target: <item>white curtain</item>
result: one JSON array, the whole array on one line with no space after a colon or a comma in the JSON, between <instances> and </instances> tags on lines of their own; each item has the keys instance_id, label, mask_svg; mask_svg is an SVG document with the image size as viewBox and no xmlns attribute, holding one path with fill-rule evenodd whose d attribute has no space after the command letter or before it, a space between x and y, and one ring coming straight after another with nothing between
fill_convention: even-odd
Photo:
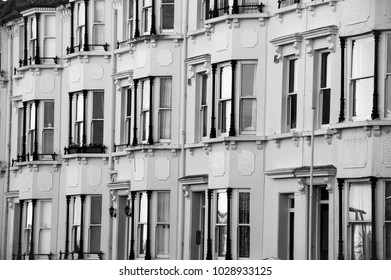
<instances>
[{"instance_id":1,"label":"white curtain","mask_svg":"<svg viewBox=\"0 0 391 280\"><path fill-rule=\"evenodd\" d=\"M158 196L157 219L156 238L157 254L165 255L169 255L169 251L170 223L169 225L170 219L170 196L169 192L158 192Z\"/></svg>"},{"instance_id":2,"label":"white curtain","mask_svg":"<svg viewBox=\"0 0 391 280\"><path fill-rule=\"evenodd\" d=\"M162 78L160 81L160 102L159 123L160 139L170 139L171 137L171 109L172 103L171 105L172 86L172 82L171 78Z\"/></svg>"}]
</instances>

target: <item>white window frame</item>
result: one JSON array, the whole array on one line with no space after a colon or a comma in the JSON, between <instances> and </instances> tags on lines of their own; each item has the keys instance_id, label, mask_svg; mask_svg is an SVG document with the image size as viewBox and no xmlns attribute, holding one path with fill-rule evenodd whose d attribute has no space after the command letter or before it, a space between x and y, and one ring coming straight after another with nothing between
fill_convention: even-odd
<instances>
[{"instance_id":1,"label":"white window frame","mask_svg":"<svg viewBox=\"0 0 391 280\"><path fill-rule=\"evenodd\" d=\"M199 117L198 115L199 123L199 135L200 135L199 139L201 140L207 138L209 130L208 131L209 126L208 109L208 90L209 76L204 72L200 72L202 73L197 73L197 77L198 79L197 83L198 89L198 100L200 108L199 109Z\"/></svg>"},{"instance_id":2,"label":"white window frame","mask_svg":"<svg viewBox=\"0 0 391 280\"><path fill-rule=\"evenodd\" d=\"M285 88L285 100L286 108L285 110L286 114L285 119L285 123L286 131L290 131L295 130L298 128L298 74L298 65L299 61L297 56L286 56L285 59ZM294 64L294 73L292 79L291 70L291 61L295 61ZM295 123L293 123L293 112L292 108L294 107L293 100L295 100ZM291 83L293 83L293 88L291 87Z\"/></svg>"},{"instance_id":3,"label":"white window frame","mask_svg":"<svg viewBox=\"0 0 391 280\"><path fill-rule=\"evenodd\" d=\"M37 36L37 28L36 15L34 14L31 16L29 16L28 21L29 27L28 32L29 30L29 53L30 57L34 60L36 54ZM39 28L38 31L39 33Z\"/></svg>"},{"instance_id":4,"label":"white window frame","mask_svg":"<svg viewBox=\"0 0 391 280\"><path fill-rule=\"evenodd\" d=\"M251 215L252 217L251 208L251 195L250 190L242 189L244 190L240 189L237 192L237 197L236 201L238 217L237 220L237 248L237 253L238 259L249 259L251 256ZM247 256L240 256L240 242L239 244L240 236L240 228L243 227L247 227L249 228L250 236L249 234L250 237L248 241L249 245L249 255ZM240 195L242 194L248 194L249 196L249 210L248 208L249 214L249 219L248 223L240 223Z\"/></svg>"},{"instance_id":5,"label":"white window frame","mask_svg":"<svg viewBox=\"0 0 391 280\"><path fill-rule=\"evenodd\" d=\"M126 9L126 14L127 24L126 35L125 33L124 39L132 39L134 36L134 32L135 32L134 28L135 6L135 1L139 1L137 0L128 0L127 3L128 7Z\"/></svg>"},{"instance_id":6,"label":"white window frame","mask_svg":"<svg viewBox=\"0 0 391 280\"><path fill-rule=\"evenodd\" d=\"M124 144L131 143L132 141L133 132L132 129L133 129L132 116L134 114L133 109L133 101L134 103L133 96L133 89L130 87L124 87L122 88L121 89L122 98L121 107L121 114L120 118L121 122L120 137L120 144ZM130 109L130 112L127 110ZM130 106L130 108L127 107Z\"/></svg>"},{"instance_id":7,"label":"white window frame","mask_svg":"<svg viewBox=\"0 0 391 280\"><path fill-rule=\"evenodd\" d=\"M317 66L318 71L317 94L317 104L318 112L317 117L318 123L318 127L329 127L331 120L331 62L331 52L328 50L321 50L316 52ZM323 116L323 108L325 97L325 92L327 95L327 91L329 91L329 119L328 123L324 123ZM322 85L322 81L324 81L323 73L323 56L327 54L326 73L326 78L325 85Z\"/></svg>"},{"instance_id":8,"label":"white window frame","mask_svg":"<svg viewBox=\"0 0 391 280\"><path fill-rule=\"evenodd\" d=\"M175 21L175 0L161 0L161 4L160 19L161 32L165 33L166 32L172 32L174 31ZM172 28L164 28L163 23L165 17L164 12L164 6L172 6L173 10ZM169 3L164 3L164 1L172 1Z\"/></svg>"},{"instance_id":9,"label":"white window frame","mask_svg":"<svg viewBox=\"0 0 391 280\"><path fill-rule=\"evenodd\" d=\"M84 42L84 35L86 31L85 27L86 25L85 24L87 19L85 17L85 5L83 1L81 1L76 3L75 8L76 6L75 24L76 28L75 30L76 46L79 46L78 52L83 50L83 46L85 43L89 44L87 43L89 42Z\"/></svg>"},{"instance_id":10,"label":"white window frame","mask_svg":"<svg viewBox=\"0 0 391 280\"><path fill-rule=\"evenodd\" d=\"M156 249L155 250L157 259L168 259L170 254L170 239L171 233L170 235L171 230L170 223L171 220L170 217L172 209L171 210L170 204L171 198L170 191L155 191L157 192L153 192L153 197L152 195L151 201L154 206L156 210L154 212L156 213L155 226L155 245ZM158 243L158 228L161 227L167 227L168 229L168 237L167 235L168 241L168 247L167 248L168 252L160 254L159 255L158 248L159 244ZM168 194L169 205L168 214L168 220L159 221L159 213L163 212L159 210L159 205L159 194Z\"/></svg>"},{"instance_id":11,"label":"white window frame","mask_svg":"<svg viewBox=\"0 0 391 280\"><path fill-rule=\"evenodd\" d=\"M239 82L237 86L238 90L236 90L239 101L239 113L237 118L239 121L240 134L244 135L245 134L255 134L257 129L257 87L257 63L254 61L240 61L237 68L238 72ZM250 96L243 96L243 66L245 65L254 65L254 73L253 90L253 94ZM243 110L242 105L244 101L249 101L247 100L252 100L254 104L255 108L254 109L254 115L253 117L254 127L255 128L246 130L242 128L243 115L242 117Z\"/></svg>"},{"instance_id":12,"label":"white window frame","mask_svg":"<svg viewBox=\"0 0 391 280\"><path fill-rule=\"evenodd\" d=\"M391 218L390 216L387 220L386 214L384 214L384 236L383 240L384 254L384 260L388 260L391 259L391 253L388 257L387 254L387 247L390 247L391 250L391 240L387 239L387 227L389 227L391 232ZM389 196L387 196L387 185L390 189L390 193L391 191L391 179L390 181L389 179L384 181L384 213L386 213L387 200L390 201L391 201L391 195Z\"/></svg>"},{"instance_id":13,"label":"white window frame","mask_svg":"<svg viewBox=\"0 0 391 280\"><path fill-rule=\"evenodd\" d=\"M141 107L140 114L140 133L141 137L140 138L143 144L147 143L149 135L150 116L152 108L150 108L150 90L151 84L149 79L147 78L148 79L143 79L140 84L141 88L141 104L140 109ZM152 87L154 87L154 83L153 82ZM153 99L153 95L152 93L152 97Z\"/></svg>"},{"instance_id":14,"label":"white window frame","mask_svg":"<svg viewBox=\"0 0 391 280\"><path fill-rule=\"evenodd\" d=\"M93 17L92 32L92 39L93 45L104 45L106 41L105 40L105 15L106 17L105 8L105 1L103 0L94 0L93 3L93 12L92 19ZM100 21L96 19L96 4L102 2L103 2L103 21ZM101 43L98 39L95 32L99 32L99 28L104 30L101 30L103 37ZM93 49L100 50L102 50L102 46L94 46Z\"/></svg>"},{"instance_id":15,"label":"white window frame","mask_svg":"<svg viewBox=\"0 0 391 280\"><path fill-rule=\"evenodd\" d=\"M43 107L42 122L42 143L41 147L42 145L41 151L42 149L42 154L53 154L54 152L54 138L55 118L55 104L54 100L45 100L39 105ZM46 108L45 105L49 103L53 103L53 113L52 120L53 118L53 123L49 123L46 127L45 124L45 113ZM52 151L51 153L45 151L45 139L44 135L46 131L47 132L50 131L52 132L52 137L53 147L51 147Z\"/></svg>"},{"instance_id":16,"label":"white window frame","mask_svg":"<svg viewBox=\"0 0 391 280\"><path fill-rule=\"evenodd\" d=\"M44 26L44 32L42 32L43 36L43 57L48 57L52 58L56 57L56 34L55 30L56 26L56 18L55 14L43 14ZM49 30L48 26L50 25L50 21L48 24L48 18L52 17L55 18L54 19L54 34L47 34L48 30ZM51 56L48 49L48 45L50 41L54 41L54 46L53 53ZM46 59L41 62L45 63L53 63L55 62L51 59Z\"/></svg>"},{"instance_id":17,"label":"white window frame","mask_svg":"<svg viewBox=\"0 0 391 280\"><path fill-rule=\"evenodd\" d=\"M145 35L149 35L150 33L152 22L152 1L154 0L142 0L142 19L140 23L141 23L142 27L142 33Z\"/></svg>"},{"instance_id":18,"label":"white window frame","mask_svg":"<svg viewBox=\"0 0 391 280\"><path fill-rule=\"evenodd\" d=\"M386 38L385 39L386 43L385 44L386 56L385 75L385 97L384 116L387 118L391 118L391 33L385 33ZM390 65L389 67L387 66Z\"/></svg>"},{"instance_id":19,"label":"white window frame","mask_svg":"<svg viewBox=\"0 0 391 280\"><path fill-rule=\"evenodd\" d=\"M235 77L232 77L232 68L230 63L224 63L219 65L217 70L219 84L217 94L217 110L216 110L218 114L217 118L218 122L217 124L218 130L218 135L223 136L228 136L231 122L232 98L231 100L232 94L232 79L235 79ZM231 78L228 85L222 81L223 79L224 71L228 71ZM225 85L230 89L228 96L224 97L223 92ZM223 122L223 108L225 108L225 113L227 114L225 117L225 122ZM225 131L222 129L225 123Z\"/></svg>"},{"instance_id":20,"label":"white window frame","mask_svg":"<svg viewBox=\"0 0 391 280\"><path fill-rule=\"evenodd\" d=\"M173 95L172 97L173 91L173 81L172 77L168 76L166 77L159 77L154 80L158 81L159 85L159 95L158 118L158 124L157 122L159 133L158 132L159 137L159 141L163 143L167 143L171 142L172 133L172 124L173 126L172 117L172 107ZM164 106L161 104L162 102L161 98L162 96L163 85L162 80L167 80L171 81L171 90L169 94L170 102L169 106ZM166 122L164 126L168 126L169 130L169 137L164 137L164 133L161 128L161 122L163 122L162 115L165 112L170 112L170 117L168 121L169 122Z\"/></svg>"}]
</instances>

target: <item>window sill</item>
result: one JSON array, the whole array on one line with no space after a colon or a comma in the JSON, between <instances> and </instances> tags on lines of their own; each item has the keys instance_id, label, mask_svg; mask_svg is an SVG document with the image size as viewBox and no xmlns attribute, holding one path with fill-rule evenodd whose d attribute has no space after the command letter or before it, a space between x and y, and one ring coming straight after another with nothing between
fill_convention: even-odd
<instances>
[{"instance_id":1,"label":"window sill","mask_svg":"<svg viewBox=\"0 0 391 280\"><path fill-rule=\"evenodd\" d=\"M107 63L110 61L111 53L110 51L79 51L81 52L77 52L70 54L64 56L64 61L68 63L69 61L73 59L78 58L82 61L84 60L84 62L88 63L89 57L104 57Z\"/></svg>"},{"instance_id":2,"label":"window sill","mask_svg":"<svg viewBox=\"0 0 391 280\"><path fill-rule=\"evenodd\" d=\"M104 165L107 165L109 156L108 154L103 154L85 153L75 153L77 154L64 155L63 154L62 159L68 166L70 160L74 159L80 163L81 162L85 165L87 164L87 160L90 159L102 159Z\"/></svg>"},{"instance_id":3,"label":"window sill","mask_svg":"<svg viewBox=\"0 0 391 280\"><path fill-rule=\"evenodd\" d=\"M143 144L141 144L137 146L132 146L125 149L125 150L127 153L127 155L131 155L132 153L136 151L140 151L144 152L153 153L154 150L171 150L172 153L176 153L178 149L179 150L180 150L180 146L175 144L169 144L157 143L153 145Z\"/></svg>"},{"instance_id":4,"label":"window sill","mask_svg":"<svg viewBox=\"0 0 391 280\"><path fill-rule=\"evenodd\" d=\"M232 23L235 28L238 28L240 25L240 20L249 19L258 19L260 26L264 26L265 22L265 19L269 18L271 14L267 13L253 13L251 14L228 14L218 17L206 20L205 21L205 29L212 29L214 24L215 25L224 22L228 25L229 28L232 28Z\"/></svg>"},{"instance_id":5,"label":"window sill","mask_svg":"<svg viewBox=\"0 0 391 280\"><path fill-rule=\"evenodd\" d=\"M59 70L63 68L61 65L57 64L35 64L31 65L24 66L17 68L17 74L12 77L15 79L19 79L23 78L24 74L24 72L29 71L34 72L39 75L39 72L43 69L51 69L56 73L58 73L58 69Z\"/></svg>"},{"instance_id":6,"label":"window sill","mask_svg":"<svg viewBox=\"0 0 391 280\"><path fill-rule=\"evenodd\" d=\"M276 15L281 19L284 14L295 12L297 13L300 18L301 16L302 10L304 7L302 3L297 3L299 4L294 4L283 8L277 9L279 10L275 12L275 16Z\"/></svg>"},{"instance_id":7,"label":"window sill","mask_svg":"<svg viewBox=\"0 0 391 280\"><path fill-rule=\"evenodd\" d=\"M179 40L184 40L183 36L175 33L176 34L162 34L152 35L146 34L141 36L137 38L133 38L130 42L130 46L131 52L134 51L134 46L135 44L144 43L153 47L156 47L158 39L159 40L172 40L174 44L174 48L175 47L179 46Z\"/></svg>"}]
</instances>

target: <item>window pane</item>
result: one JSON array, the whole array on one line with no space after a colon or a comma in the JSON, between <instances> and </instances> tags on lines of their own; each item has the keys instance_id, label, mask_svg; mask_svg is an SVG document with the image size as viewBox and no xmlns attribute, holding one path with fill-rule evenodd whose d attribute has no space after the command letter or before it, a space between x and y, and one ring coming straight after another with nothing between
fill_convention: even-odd
<instances>
[{"instance_id":1,"label":"window pane","mask_svg":"<svg viewBox=\"0 0 391 280\"><path fill-rule=\"evenodd\" d=\"M256 100L254 99L242 99L241 102L241 109L240 107L241 113L241 118L240 116L241 122L241 130L244 131L255 131L256 125Z\"/></svg>"},{"instance_id":2,"label":"window pane","mask_svg":"<svg viewBox=\"0 0 391 280\"><path fill-rule=\"evenodd\" d=\"M104 1L100 0L95 0L94 3L95 3L94 16L94 22L98 22L103 23L104 21Z\"/></svg>"},{"instance_id":3,"label":"window pane","mask_svg":"<svg viewBox=\"0 0 391 280\"><path fill-rule=\"evenodd\" d=\"M386 182L385 189L385 220L390 221L391 221L391 182ZM391 239L390 240L391 242Z\"/></svg>"},{"instance_id":4,"label":"window pane","mask_svg":"<svg viewBox=\"0 0 391 280\"><path fill-rule=\"evenodd\" d=\"M54 150L54 130L52 129L45 129L42 131L43 141L43 154L53 154Z\"/></svg>"},{"instance_id":5,"label":"window pane","mask_svg":"<svg viewBox=\"0 0 391 280\"><path fill-rule=\"evenodd\" d=\"M293 59L289 60L289 66L288 90L289 93L292 93L297 91L296 73L296 63L297 59Z\"/></svg>"},{"instance_id":6,"label":"window pane","mask_svg":"<svg viewBox=\"0 0 391 280\"><path fill-rule=\"evenodd\" d=\"M18 111L18 149L17 153L20 154L22 153L23 133L23 108L19 108Z\"/></svg>"},{"instance_id":7,"label":"window pane","mask_svg":"<svg viewBox=\"0 0 391 280\"><path fill-rule=\"evenodd\" d=\"M52 58L56 57L55 46L56 39L54 38L46 38L44 41L44 57L51 58ZM55 63L54 62L53 60L45 60L45 62Z\"/></svg>"},{"instance_id":8,"label":"window pane","mask_svg":"<svg viewBox=\"0 0 391 280\"><path fill-rule=\"evenodd\" d=\"M352 41L353 46L352 69L352 78L356 78L369 76L373 76L374 66L374 41L373 37L364 38Z\"/></svg>"},{"instance_id":9,"label":"window pane","mask_svg":"<svg viewBox=\"0 0 391 280\"><path fill-rule=\"evenodd\" d=\"M26 228L31 228L32 224L32 213L33 209L32 207L32 203L30 200L28 203L27 201L26 217Z\"/></svg>"},{"instance_id":10,"label":"window pane","mask_svg":"<svg viewBox=\"0 0 391 280\"><path fill-rule=\"evenodd\" d=\"M84 2L82 2L78 4L78 12L77 25L80 26L85 24L84 15L85 17L85 7Z\"/></svg>"},{"instance_id":11,"label":"window pane","mask_svg":"<svg viewBox=\"0 0 391 280\"><path fill-rule=\"evenodd\" d=\"M171 139L171 110L163 110L159 112L159 125L160 139Z\"/></svg>"},{"instance_id":12,"label":"window pane","mask_svg":"<svg viewBox=\"0 0 391 280\"><path fill-rule=\"evenodd\" d=\"M90 223L93 224L101 224L102 205L102 199L99 195L99 197L91 197L91 210Z\"/></svg>"},{"instance_id":13,"label":"window pane","mask_svg":"<svg viewBox=\"0 0 391 280\"><path fill-rule=\"evenodd\" d=\"M232 90L231 92L232 84L232 71L231 66L221 67L221 87L220 98L223 99L229 99L231 98Z\"/></svg>"},{"instance_id":14,"label":"window pane","mask_svg":"<svg viewBox=\"0 0 391 280\"><path fill-rule=\"evenodd\" d=\"M90 229L90 240L89 249L91 253L96 253L100 251L100 247L101 231L101 226L91 226Z\"/></svg>"},{"instance_id":15,"label":"window pane","mask_svg":"<svg viewBox=\"0 0 391 280\"><path fill-rule=\"evenodd\" d=\"M83 96L82 94L78 94L77 97L76 115L76 121L83 121L84 113L84 103Z\"/></svg>"},{"instance_id":16,"label":"window pane","mask_svg":"<svg viewBox=\"0 0 391 280\"><path fill-rule=\"evenodd\" d=\"M239 226L239 234L238 232L239 238L239 242L238 246L239 250L239 257L243 257L247 258L250 257L250 227L248 226Z\"/></svg>"},{"instance_id":17,"label":"window pane","mask_svg":"<svg viewBox=\"0 0 391 280\"><path fill-rule=\"evenodd\" d=\"M353 116L368 116L368 118L371 114L372 109L373 87L373 82L374 82L373 78L368 78L366 79L356 80L353 87L354 89L354 108L354 112Z\"/></svg>"},{"instance_id":18,"label":"window pane","mask_svg":"<svg viewBox=\"0 0 391 280\"><path fill-rule=\"evenodd\" d=\"M386 115L390 115L391 113L391 76L389 75L387 75L386 80L386 94ZM391 49L391 46L390 47Z\"/></svg>"},{"instance_id":19,"label":"window pane","mask_svg":"<svg viewBox=\"0 0 391 280\"><path fill-rule=\"evenodd\" d=\"M241 89L241 95L244 96L254 96L254 90L255 70L255 65L253 64L243 64L242 66L242 70Z\"/></svg>"},{"instance_id":20,"label":"window pane","mask_svg":"<svg viewBox=\"0 0 391 280\"><path fill-rule=\"evenodd\" d=\"M91 124L92 135L91 139L91 143L94 144L103 144L104 123L104 121L102 120L93 120Z\"/></svg>"},{"instance_id":21,"label":"window pane","mask_svg":"<svg viewBox=\"0 0 391 280\"><path fill-rule=\"evenodd\" d=\"M156 253L160 255L160 254L164 255L168 255L169 253L169 240L170 234L169 236L170 226L167 224L163 224L165 225L159 224L161 225L157 225L156 232L157 251Z\"/></svg>"},{"instance_id":22,"label":"window pane","mask_svg":"<svg viewBox=\"0 0 391 280\"><path fill-rule=\"evenodd\" d=\"M218 256L221 257L226 255L227 236L227 226L217 226L218 246Z\"/></svg>"},{"instance_id":23,"label":"window pane","mask_svg":"<svg viewBox=\"0 0 391 280\"><path fill-rule=\"evenodd\" d=\"M102 45L105 44L105 40L104 31L105 25L101 24L95 24L93 27L93 43L98 45ZM98 48L96 49L100 49L102 48Z\"/></svg>"},{"instance_id":24,"label":"window pane","mask_svg":"<svg viewBox=\"0 0 391 280\"><path fill-rule=\"evenodd\" d=\"M386 245L386 249L385 247L386 253L386 259L389 260L391 259L391 223L386 223L385 226L386 234L385 232Z\"/></svg>"},{"instance_id":25,"label":"window pane","mask_svg":"<svg viewBox=\"0 0 391 280\"><path fill-rule=\"evenodd\" d=\"M224 192L221 192L217 193L217 223L219 224L223 223L227 223L227 216L228 214L227 209L227 205L228 201L227 198L227 194Z\"/></svg>"},{"instance_id":26,"label":"window pane","mask_svg":"<svg viewBox=\"0 0 391 280\"><path fill-rule=\"evenodd\" d=\"M349 221L371 221L371 191L369 183L351 183L350 187L349 196Z\"/></svg>"},{"instance_id":27,"label":"window pane","mask_svg":"<svg viewBox=\"0 0 391 280\"><path fill-rule=\"evenodd\" d=\"M368 224L364 223L364 224L355 223L353 224L352 225L352 259L355 260L369 260L371 257L371 250L372 232L372 228L370 224Z\"/></svg>"},{"instance_id":28,"label":"window pane","mask_svg":"<svg viewBox=\"0 0 391 280\"><path fill-rule=\"evenodd\" d=\"M221 132L224 133L228 132L230 125L231 118L230 120L231 112L231 101L224 101L220 102L220 107L219 105L221 121L220 120L219 125L221 124Z\"/></svg>"},{"instance_id":29,"label":"window pane","mask_svg":"<svg viewBox=\"0 0 391 280\"><path fill-rule=\"evenodd\" d=\"M140 224L138 227L138 235L139 243L138 241L139 247L139 254L145 254L146 248L147 230L147 225L145 224Z\"/></svg>"},{"instance_id":30,"label":"window pane","mask_svg":"<svg viewBox=\"0 0 391 280\"><path fill-rule=\"evenodd\" d=\"M32 103L30 107L30 124L29 128L31 129L35 129L35 120L36 116L35 103Z\"/></svg>"},{"instance_id":31,"label":"window pane","mask_svg":"<svg viewBox=\"0 0 391 280\"><path fill-rule=\"evenodd\" d=\"M44 105L44 128L50 128L54 127L54 102L45 102Z\"/></svg>"},{"instance_id":32,"label":"window pane","mask_svg":"<svg viewBox=\"0 0 391 280\"><path fill-rule=\"evenodd\" d=\"M170 220L170 193L168 192L158 192L158 198L157 217L157 222L169 222Z\"/></svg>"},{"instance_id":33,"label":"window pane","mask_svg":"<svg viewBox=\"0 0 391 280\"><path fill-rule=\"evenodd\" d=\"M249 224L250 222L250 193L239 193L239 223L242 224Z\"/></svg>"},{"instance_id":34,"label":"window pane","mask_svg":"<svg viewBox=\"0 0 391 280\"><path fill-rule=\"evenodd\" d=\"M206 75L202 75L202 79L201 94L201 105L206 105L207 103L207 84L208 76Z\"/></svg>"},{"instance_id":35,"label":"window pane","mask_svg":"<svg viewBox=\"0 0 391 280\"><path fill-rule=\"evenodd\" d=\"M391 34L387 34L387 73L391 73Z\"/></svg>"},{"instance_id":36,"label":"window pane","mask_svg":"<svg viewBox=\"0 0 391 280\"><path fill-rule=\"evenodd\" d=\"M56 31L56 27L55 16L51 16L47 15L46 17L45 15L45 36L48 37L55 37Z\"/></svg>"},{"instance_id":37,"label":"window pane","mask_svg":"<svg viewBox=\"0 0 391 280\"><path fill-rule=\"evenodd\" d=\"M73 225L80 225L81 219L81 202L80 197L76 197L74 201L73 216Z\"/></svg>"},{"instance_id":38,"label":"window pane","mask_svg":"<svg viewBox=\"0 0 391 280\"><path fill-rule=\"evenodd\" d=\"M296 128L297 121L296 116L297 118L297 95L295 94L291 95L289 95L288 100L288 115L289 119L288 124L291 129Z\"/></svg>"},{"instance_id":39,"label":"window pane","mask_svg":"<svg viewBox=\"0 0 391 280\"><path fill-rule=\"evenodd\" d=\"M93 114L92 118L95 119L103 119L104 117L104 96L103 92L94 92L93 95Z\"/></svg>"},{"instance_id":40,"label":"window pane","mask_svg":"<svg viewBox=\"0 0 391 280\"><path fill-rule=\"evenodd\" d=\"M149 98L150 84L148 80L142 82L142 109L144 110L148 110L149 108L150 102Z\"/></svg>"},{"instance_id":41,"label":"window pane","mask_svg":"<svg viewBox=\"0 0 391 280\"><path fill-rule=\"evenodd\" d=\"M171 108L171 101L172 83L172 79L170 78L161 78L160 81L160 108Z\"/></svg>"},{"instance_id":42,"label":"window pane","mask_svg":"<svg viewBox=\"0 0 391 280\"><path fill-rule=\"evenodd\" d=\"M132 91L129 87L127 90L126 107L127 108L126 111L126 116L129 117L131 116L131 108L132 102L131 104L132 98L131 100L132 92Z\"/></svg>"},{"instance_id":43,"label":"window pane","mask_svg":"<svg viewBox=\"0 0 391 280\"><path fill-rule=\"evenodd\" d=\"M329 87L330 85L330 81L331 77L329 70L330 72L330 64L329 66L330 60L327 58L329 57L329 53L322 53L321 56L321 76L320 87L322 88Z\"/></svg>"},{"instance_id":44,"label":"window pane","mask_svg":"<svg viewBox=\"0 0 391 280\"><path fill-rule=\"evenodd\" d=\"M162 8L162 29L173 29L174 27L174 4L170 4L164 5L163 3Z\"/></svg>"},{"instance_id":45,"label":"window pane","mask_svg":"<svg viewBox=\"0 0 391 280\"><path fill-rule=\"evenodd\" d=\"M330 89L325 89L321 91L321 100L322 124L329 124L330 120Z\"/></svg>"},{"instance_id":46,"label":"window pane","mask_svg":"<svg viewBox=\"0 0 391 280\"><path fill-rule=\"evenodd\" d=\"M139 222L142 223L147 223L147 194L144 192L140 194L139 218Z\"/></svg>"}]
</instances>

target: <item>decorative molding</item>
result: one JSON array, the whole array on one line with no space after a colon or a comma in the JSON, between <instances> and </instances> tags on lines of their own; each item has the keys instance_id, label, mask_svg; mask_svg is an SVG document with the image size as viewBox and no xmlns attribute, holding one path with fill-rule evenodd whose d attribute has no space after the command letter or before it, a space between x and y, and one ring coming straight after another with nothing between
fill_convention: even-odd
<instances>
[{"instance_id":1,"label":"decorative molding","mask_svg":"<svg viewBox=\"0 0 391 280\"><path fill-rule=\"evenodd\" d=\"M281 47L284 46L288 45L292 45L295 51L294 54L298 56L300 55L300 49L303 38L300 33L294 33L296 34L292 34L275 38L270 41L274 46L276 52L278 56L277 58L280 59L282 54L281 53Z\"/></svg>"}]
</instances>

